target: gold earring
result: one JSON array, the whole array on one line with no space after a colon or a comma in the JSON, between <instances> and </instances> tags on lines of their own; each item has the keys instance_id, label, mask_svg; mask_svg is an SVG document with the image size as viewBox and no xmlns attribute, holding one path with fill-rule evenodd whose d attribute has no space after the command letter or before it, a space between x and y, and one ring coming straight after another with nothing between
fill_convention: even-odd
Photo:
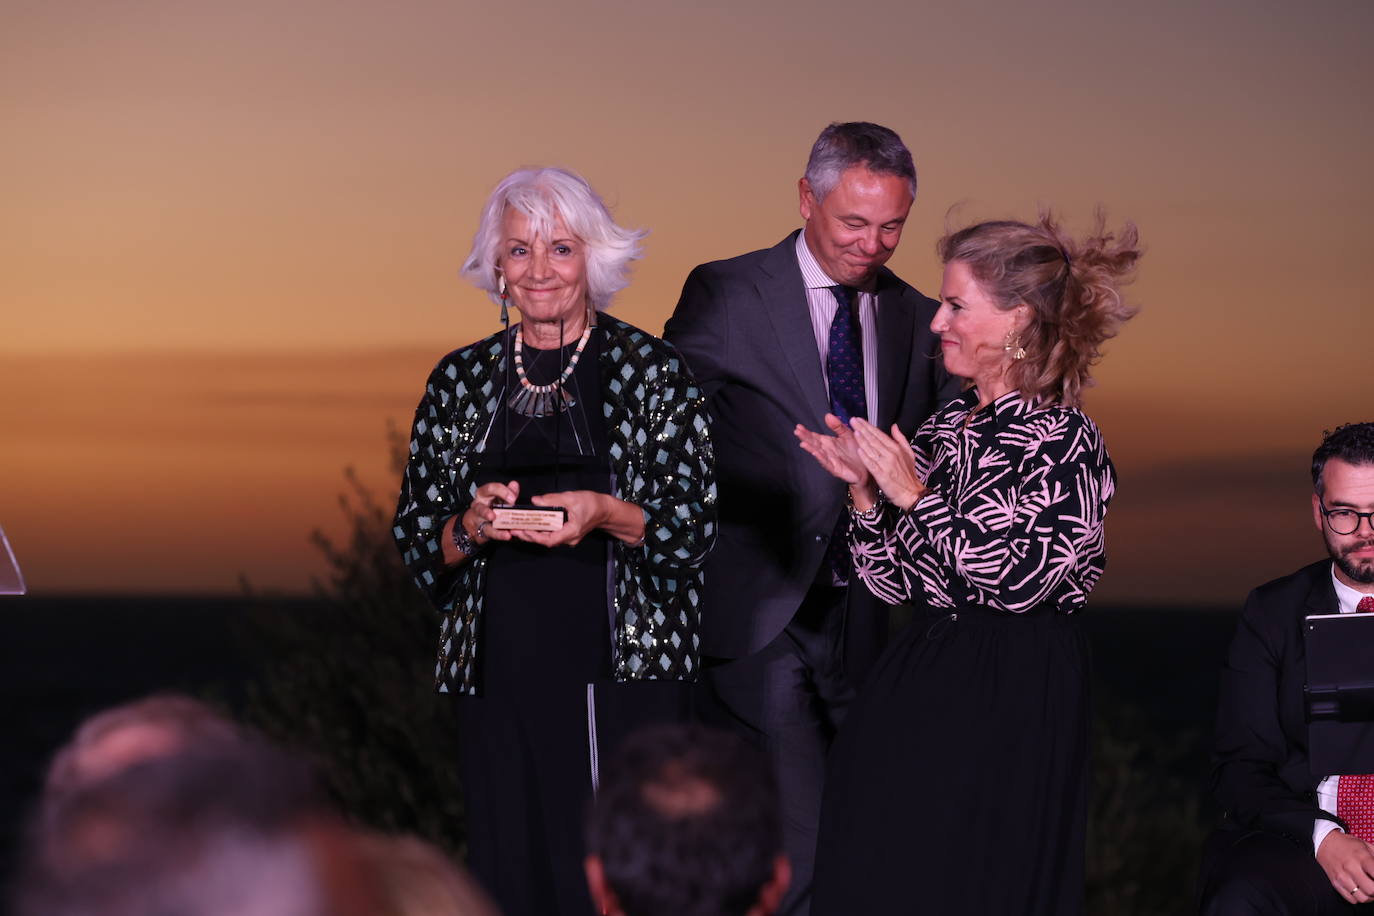
<instances>
[{"instance_id":1,"label":"gold earring","mask_svg":"<svg viewBox=\"0 0 1374 916\"><path fill-rule=\"evenodd\" d=\"M1020 336L1018 332L1013 339L1013 331L1009 330L1005 338L1004 347L1004 352L1010 352L1012 360L1020 360L1026 358L1026 351L1020 342Z\"/></svg>"}]
</instances>

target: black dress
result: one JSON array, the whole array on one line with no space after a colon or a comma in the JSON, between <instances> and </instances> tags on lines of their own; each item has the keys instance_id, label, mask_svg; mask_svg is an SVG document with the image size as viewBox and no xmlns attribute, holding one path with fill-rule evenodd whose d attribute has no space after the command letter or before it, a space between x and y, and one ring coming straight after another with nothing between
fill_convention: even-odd
<instances>
[{"instance_id":1,"label":"black dress","mask_svg":"<svg viewBox=\"0 0 1374 916\"><path fill-rule=\"evenodd\" d=\"M684 720L687 714L685 685L673 680L618 685L611 677L610 537L593 530L577 546L550 548L518 541L490 543L476 696L458 695L461 770L465 793L469 866L508 916L594 913L583 874L582 819L596 782L598 762L628 731L651 722ZM495 416L478 480L519 480L521 503L536 494L576 490L612 492L597 373L599 335L593 334L567 385L577 403L555 417L531 418L502 407ZM544 352L524 347L526 375L534 385L552 382L571 356L574 346Z\"/></svg>"},{"instance_id":2,"label":"black dress","mask_svg":"<svg viewBox=\"0 0 1374 916\"><path fill-rule=\"evenodd\" d=\"M891 602L910 600L923 609L883 655L852 708L832 751L822 809L813 908L817 916L912 913L940 916L1069 916L1083 912L1089 652L1075 616L1103 570L1103 516L1114 489L1114 473L1095 425L1078 410L1030 405L1013 392L978 412L972 390L927 421L913 440L918 472L931 491L905 513L887 505L874 520L855 519L852 549L855 572L874 593Z\"/></svg>"}]
</instances>

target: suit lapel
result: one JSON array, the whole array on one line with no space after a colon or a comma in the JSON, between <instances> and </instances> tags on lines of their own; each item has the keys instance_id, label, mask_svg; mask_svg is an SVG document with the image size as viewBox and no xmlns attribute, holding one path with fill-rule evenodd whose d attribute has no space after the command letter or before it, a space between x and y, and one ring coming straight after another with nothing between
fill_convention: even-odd
<instances>
[{"instance_id":1,"label":"suit lapel","mask_svg":"<svg viewBox=\"0 0 1374 916\"><path fill-rule=\"evenodd\" d=\"M1331 578L1331 566L1329 562L1324 562L1316 565L1316 575L1304 602L1303 611L1303 616L1319 614L1334 614L1339 612L1339 604Z\"/></svg>"},{"instance_id":2,"label":"suit lapel","mask_svg":"<svg viewBox=\"0 0 1374 916\"><path fill-rule=\"evenodd\" d=\"M1304 617L1312 615L1334 614L1339 612L1339 605L1331 579L1330 562L1317 564L1314 579L1302 606L1297 622L1299 636L1297 640L1295 658L1297 666L1305 666L1305 636L1306 630Z\"/></svg>"},{"instance_id":3,"label":"suit lapel","mask_svg":"<svg viewBox=\"0 0 1374 916\"><path fill-rule=\"evenodd\" d=\"M887 430L898 416L901 403L906 391L912 352L914 309L903 301L901 286L890 272L883 268L878 278L877 315L878 397L877 424L880 429Z\"/></svg>"},{"instance_id":4,"label":"suit lapel","mask_svg":"<svg viewBox=\"0 0 1374 916\"><path fill-rule=\"evenodd\" d=\"M807 299L795 253L796 232L769 252L759 270L756 286L777 339L780 353L784 361L790 366L808 410L813 414L814 428L820 428L824 414L830 410Z\"/></svg>"}]
</instances>

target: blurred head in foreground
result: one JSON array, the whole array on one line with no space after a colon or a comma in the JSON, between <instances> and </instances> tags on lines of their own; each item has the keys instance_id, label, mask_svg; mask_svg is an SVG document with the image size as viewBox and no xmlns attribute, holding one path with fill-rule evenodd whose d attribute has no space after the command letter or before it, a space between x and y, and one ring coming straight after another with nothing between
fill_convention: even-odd
<instances>
[{"instance_id":1,"label":"blurred head in foreground","mask_svg":"<svg viewBox=\"0 0 1374 916\"><path fill-rule=\"evenodd\" d=\"M734 735L694 726L665 726L643 730L627 740L603 771L600 790L589 819L586 870L593 899L604 913L622 916L764 916L775 911L790 879L790 868L782 850L776 788L765 758Z\"/></svg>"},{"instance_id":2,"label":"blurred head in foreground","mask_svg":"<svg viewBox=\"0 0 1374 916\"><path fill-rule=\"evenodd\" d=\"M360 834L356 839L356 846L365 871L372 875L387 912L399 916L499 916L498 911L486 895L466 873L435 847L414 837L373 834Z\"/></svg>"},{"instance_id":3,"label":"blurred head in foreground","mask_svg":"<svg viewBox=\"0 0 1374 916\"><path fill-rule=\"evenodd\" d=\"M310 762L188 697L157 696L102 712L86 721L54 759L42 804L32 824L12 910L19 916L389 916L495 916L495 912L458 867L420 839L363 833L349 826L332 810Z\"/></svg>"},{"instance_id":4,"label":"blurred head in foreground","mask_svg":"<svg viewBox=\"0 0 1374 916\"><path fill-rule=\"evenodd\" d=\"M315 838L335 824L306 762L221 719L208 740L192 743L178 726L134 720L107 729L90 727L119 721L126 708L91 719L59 757L37 816L33 821L14 910L22 916L173 914L195 916L239 913L290 916L327 913L328 892L320 878Z\"/></svg>"},{"instance_id":5,"label":"blurred head in foreground","mask_svg":"<svg viewBox=\"0 0 1374 916\"><path fill-rule=\"evenodd\" d=\"M233 746L244 737L238 725L208 705L184 695L159 694L108 709L94 715L84 721L69 740L54 756L45 778L45 794L50 796L91 784L139 763L196 748L204 749L208 746Z\"/></svg>"}]
</instances>

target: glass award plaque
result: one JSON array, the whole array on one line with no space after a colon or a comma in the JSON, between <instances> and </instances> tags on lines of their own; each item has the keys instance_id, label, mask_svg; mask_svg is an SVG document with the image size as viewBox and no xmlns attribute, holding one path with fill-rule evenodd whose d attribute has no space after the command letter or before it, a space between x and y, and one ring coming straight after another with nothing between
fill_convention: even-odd
<instances>
[{"instance_id":1,"label":"glass award plaque","mask_svg":"<svg viewBox=\"0 0 1374 916\"><path fill-rule=\"evenodd\" d=\"M516 505L514 506L493 506L494 519L492 523L493 528L507 530L518 529L536 531L559 531L566 521L566 510L561 507L541 507L530 505Z\"/></svg>"}]
</instances>

